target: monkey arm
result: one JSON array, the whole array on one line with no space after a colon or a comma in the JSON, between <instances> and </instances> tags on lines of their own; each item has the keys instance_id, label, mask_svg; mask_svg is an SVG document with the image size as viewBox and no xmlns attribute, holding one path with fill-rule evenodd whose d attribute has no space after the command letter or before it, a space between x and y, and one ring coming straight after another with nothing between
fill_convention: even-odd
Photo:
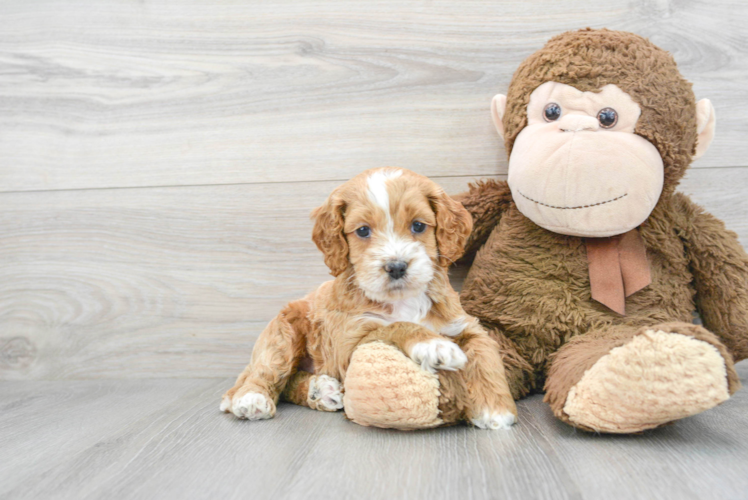
<instances>
[{"instance_id":1,"label":"monkey arm","mask_svg":"<svg viewBox=\"0 0 748 500\"><path fill-rule=\"evenodd\" d=\"M748 256L739 242L735 233L726 229L724 223L705 211L683 194L676 193L676 202L685 218L681 236L685 243L696 290L696 304L706 328L718 335L731 352L736 362L748 357Z\"/></svg>"},{"instance_id":2,"label":"monkey arm","mask_svg":"<svg viewBox=\"0 0 748 500\"><path fill-rule=\"evenodd\" d=\"M479 248L484 244L493 229L499 222L502 215L507 209L512 199L509 187L506 181L489 179L470 184L468 191L452 197L463 205L471 215L473 220L473 230L466 243L464 255L460 261L470 261Z\"/></svg>"}]
</instances>

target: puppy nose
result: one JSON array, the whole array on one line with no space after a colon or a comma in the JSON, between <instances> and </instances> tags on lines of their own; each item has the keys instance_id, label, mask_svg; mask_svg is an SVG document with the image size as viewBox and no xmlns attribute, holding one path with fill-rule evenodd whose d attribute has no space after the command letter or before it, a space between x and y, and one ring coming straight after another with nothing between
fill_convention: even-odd
<instances>
[{"instance_id":1,"label":"puppy nose","mask_svg":"<svg viewBox=\"0 0 748 500\"><path fill-rule=\"evenodd\" d=\"M401 278L405 275L408 265L405 261L390 261L385 264L384 269L390 277L392 279L396 280Z\"/></svg>"},{"instance_id":2,"label":"puppy nose","mask_svg":"<svg viewBox=\"0 0 748 500\"><path fill-rule=\"evenodd\" d=\"M587 115L571 114L563 117L559 120L558 125L559 129L569 132L588 131L596 131L599 127L599 123L597 119Z\"/></svg>"}]
</instances>

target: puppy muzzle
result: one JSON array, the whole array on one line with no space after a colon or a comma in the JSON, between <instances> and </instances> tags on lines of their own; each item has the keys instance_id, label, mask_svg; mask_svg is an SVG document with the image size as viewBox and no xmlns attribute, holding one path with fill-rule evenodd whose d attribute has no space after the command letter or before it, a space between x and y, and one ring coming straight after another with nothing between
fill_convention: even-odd
<instances>
[{"instance_id":1,"label":"puppy muzzle","mask_svg":"<svg viewBox=\"0 0 748 500\"><path fill-rule=\"evenodd\" d=\"M394 280L398 280L402 278L406 275L408 264L407 262L400 260L394 261L388 261L384 266L384 271L389 275L390 279Z\"/></svg>"}]
</instances>

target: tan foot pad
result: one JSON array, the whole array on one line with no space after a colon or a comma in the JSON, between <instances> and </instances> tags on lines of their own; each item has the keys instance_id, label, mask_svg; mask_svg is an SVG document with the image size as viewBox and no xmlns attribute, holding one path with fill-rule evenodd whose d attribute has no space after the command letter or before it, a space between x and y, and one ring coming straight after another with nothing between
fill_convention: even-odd
<instances>
[{"instance_id":1,"label":"tan foot pad","mask_svg":"<svg viewBox=\"0 0 748 500\"><path fill-rule=\"evenodd\" d=\"M440 425L442 421L439 417L439 382L437 376L424 370L402 353L399 349L381 342L373 342L359 347L355 350L345 379L344 406L347 417L360 425L407 430L429 428Z\"/></svg>"},{"instance_id":2,"label":"tan foot pad","mask_svg":"<svg viewBox=\"0 0 748 500\"><path fill-rule=\"evenodd\" d=\"M653 428L668 422L693 415L722 403L729 398L725 363L716 348L707 343L684 335L651 330L633 338L628 344L614 349L595 363L569 393L564 409L571 422L602 432L617 433L631 433Z\"/></svg>"}]
</instances>

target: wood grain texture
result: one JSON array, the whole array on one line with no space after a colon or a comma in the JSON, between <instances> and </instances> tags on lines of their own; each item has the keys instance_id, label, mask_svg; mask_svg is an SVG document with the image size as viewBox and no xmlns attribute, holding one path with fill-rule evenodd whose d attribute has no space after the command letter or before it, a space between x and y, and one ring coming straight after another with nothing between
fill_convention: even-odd
<instances>
[{"instance_id":1,"label":"wood grain texture","mask_svg":"<svg viewBox=\"0 0 748 500\"><path fill-rule=\"evenodd\" d=\"M0 193L0 378L23 379L232 376L247 363L254 340L285 303L305 295L330 277L312 241L309 212L326 198L338 182L38 192ZM740 234L743 244L748 243L748 202L741 187L748 183L748 169L698 169L690 172L682 188ZM450 194L464 190L470 177L437 178ZM465 268L453 273L458 289L464 277Z\"/></svg>"},{"instance_id":2,"label":"wood grain texture","mask_svg":"<svg viewBox=\"0 0 748 500\"><path fill-rule=\"evenodd\" d=\"M324 413L282 403L274 420L255 422L240 421L217 410L221 392L232 383L227 379L168 379L164 380L51 381L1 382L0 389L0 497L17 499L54 497L63 499L128 498L273 498L462 499L527 498L562 499L743 499L748 485L748 434L748 391L741 391L722 406L661 429L634 436L593 435L576 431L555 419L538 395L519 401L520 423L509 431L486 431L462 426L421 432L400 432L361 427L346 420L341 413ZM737 365L744 384L748 382L748 362Z\"/></svg>"},{"instance_id":3,"label":"wood grain texture","mask_svg":"<svg viewBox=\"0 0 748 500\"><path fill-rule=\"evenodd\" d=\"M330 277L310 239L309 213L341 182L368 167L399 164L433 177L453 194L475 177L505 177L505 153L488 116L490 98L505 90L518 64L554 34L587 26L635 31L672 52L698 96L711 98L718 114L717 138L683 182L682 189L720 218L747 244L748 130L748 4L742 0L517 1L241 1L5 0L0 7L0 380L0 436L0 498L180 498L352 498L743 499L748 488L748 391L743 390L721 407L640 436L597 436L578 432L554 419L538 395L519 402L521 423L510 432L489 432L463 427L408 433L362 428L336 415L283 404L275 420L249 424L217 412L219 397L232 380L243 367L260 332L285 302L300 297ZM466 268L452 271L453 284L460 287ZM748 360L736 367L748 385Z\"/></svg>"},{"instance_id":4,"label":"wood grain texture","mask_svg":"<svg viewBox=\"0 0 748 500\"><path fill-rule=\"evenodd\" d=\"M711 97L718 113L718 133L711 150L695 167L742 166L748 153L748 85L748 3L738 0L557 2L553 0L513 1L369 1L210 2L186 0L168 2L78 1L73 2L8 0L0 4L0 191L271 182L347 179L364 168L394 164L415 168L429 175L486 175L506 172L505 152L490 122L488 110L491 96L507 89L510 78L521 61L556 33L588 26L636 31L673 53L699 97Z\"/></svg>"}]
</instances>

